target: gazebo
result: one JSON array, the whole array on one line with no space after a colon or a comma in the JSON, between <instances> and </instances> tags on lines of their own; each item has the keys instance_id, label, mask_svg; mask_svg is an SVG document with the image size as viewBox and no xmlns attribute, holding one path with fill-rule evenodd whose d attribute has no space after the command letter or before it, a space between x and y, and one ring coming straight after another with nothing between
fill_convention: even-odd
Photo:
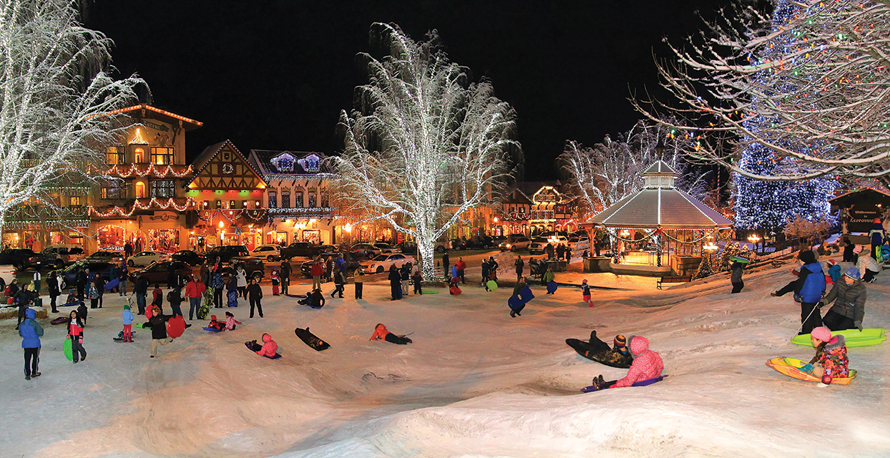
<instances>
[{"instance_id":1,"label":"gazebo","mask_svg":"<svg viewBox=\"0 0 890 458\"><path fill-rule=\"evenodd\" d=\"M613 260L610 266L616 272L645 275L668 275L674 266L682 265L681 254L694 255L697 250L699 256L691 259L697 265L707 242L713 248L719 230L732 228L733 222L705 204L675 187L676 172L662 160L657 160L640 174L645 179L643 188L629 196L625 197L587 221L586 225L604 229L609 235ZM672 257L666 266L662 263L665 251Z\"/></svg>"}]
</instances>

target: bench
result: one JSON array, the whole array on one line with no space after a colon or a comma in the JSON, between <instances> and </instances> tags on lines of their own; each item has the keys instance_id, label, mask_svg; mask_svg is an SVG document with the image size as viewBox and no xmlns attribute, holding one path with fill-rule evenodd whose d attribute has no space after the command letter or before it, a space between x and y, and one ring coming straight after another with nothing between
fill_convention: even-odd
<instances>
[{"instance_id":1,"label":"bench","mask_svg":"<svg viewBox=\"0 0 890 458\"><path fill-rule=\"evenodd\" d=\"M681 283L690 282L693 278L690 276L663 276L657 283L657 288L662 290L662 283Z\"/></svg>"}]
</instances>

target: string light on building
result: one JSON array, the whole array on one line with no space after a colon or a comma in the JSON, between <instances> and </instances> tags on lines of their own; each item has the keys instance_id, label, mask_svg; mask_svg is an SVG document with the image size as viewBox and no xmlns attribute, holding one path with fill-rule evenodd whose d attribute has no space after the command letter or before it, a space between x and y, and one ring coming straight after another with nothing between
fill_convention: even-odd
<instances>
[{"instance_id":1,"label":"string light on building","mask_svg":"<svg viewBox=\"0 0 890 458\"><path fill-rule=\"evenodd\" d=\"M125 217L130 217L138 210L149 210L154 209L167 210L172 208L179 212L183 212L195 206L195 202L192 198L188 197L183 205L177 205L174 198L169 198L165 203L153 196L148 203L144 204L137 199L129 211L125 211L123 208L115 206L110 210L106 212L101 212L92 206L87 207L92 213L99 217L109 217L117 215Z\"/></svg>"}]
</instances>

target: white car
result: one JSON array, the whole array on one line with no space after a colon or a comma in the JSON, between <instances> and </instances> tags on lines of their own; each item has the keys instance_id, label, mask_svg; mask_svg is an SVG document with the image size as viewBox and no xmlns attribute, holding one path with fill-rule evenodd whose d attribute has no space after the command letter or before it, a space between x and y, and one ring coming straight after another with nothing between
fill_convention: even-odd
<instances>
[{"instance_id":1,"label":"white car","mask_svg":"<svg viewBox=\"0 0 890 458\"><path fill-rule=\"evenodd\" d=\"M131 267L138 266L146 266L154 262L160 262L166 259L166 255L156 252L148 251L144 251L135 254L127 259L127 265Z\"/></svg>"},{"instance_id":2,"label":"white car","mask_svg":"<svg viewBox=\"0 0 890 458\"><path fill-rule=\"evenodd\" d=\"M269 262L275 261L281 259L281 253L279 245L261 245L253 250L250 254L251 257L255 257L263 259Z\"/></svg>"},{"instance_id":3,"label":"white car","mask_svg":"<svg viewBox=\"0 0 890 458\"><path fill-rule=\"evenodd\" d=\"M365 273L383 273L389 270L391 265L395 265L398 269L404 264L409 262L413 264L416 260L412 257L397 253L395 254L381 254L367 262L362 263L362 268Z\"/></svg>"},{"instance_id":4,"label":"white car","mask_svg":"<svg viewBox=\"0 0 890 458\"><path fill-rule=\"evenodd\" d=\"M7 285L11 283L16 276L17 272L14 266L10 264L0 265L0 293L4 292Z\"/></svg>"},{"instance_id":5,"label":"white car","mask_svg":"<svg viewBox=\"0 0 890 458\"><path fill-rule=\"evenodd\" d=\"M567 245L571 248L573 254L580 256L585 250L589 252L591 247L589 239L584 237L570 237Z\"/></svg>"}]
</instances>

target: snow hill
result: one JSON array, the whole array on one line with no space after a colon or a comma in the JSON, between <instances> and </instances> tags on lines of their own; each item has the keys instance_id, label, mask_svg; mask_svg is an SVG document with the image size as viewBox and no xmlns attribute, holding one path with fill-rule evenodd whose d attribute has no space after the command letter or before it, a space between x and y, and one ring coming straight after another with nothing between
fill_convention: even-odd
<instances>
[{"instance_id":1,"label":"snow hill","mask_svg":"<svg viewBox=\"0 0 890 458\"><path fill-rule=\"evenodd\" d=\"M819 386L786 378L763 364L774 355L810 359L813 349L789 344L799 325L799 306L789 297L775 298L768 295L792 279L788 265L746 273L746 290L732 296L726 275L657 292L653 279L572 273L560 274L557 280L623 288L595 291L596 308L586 307L577 288L561 287L553 297L535 286L537 298L514 320L505 303L513 287L507 283L491 294L469 283L458 298L443 291L392 302L385 284L366 283L363 302L352 299L352 285L347 286L347 299L330 299L321 311L296 305L296 299L272 296L266 287L265 318L248 319L246 306L232 310L244 324L234 331L214 334L200 330L200 321L174 342L159 349L159 358L149 359L150 330L137 329L136 343L112 342L119 329L123 299L111 294L102 310L92 310L85 334L86 361L74 366L61 355L65 328L45 322L40 378L25 382L22 370L22 352L13 319L0 322L3 399L0 409L6 431L0 441L3 456L101 457L196 456L249 457L279 456L294 457L650 457L683 456L783 457L890 456L888 344L849 349L851 364L861 375L849 386ZM599 373L612 380L626 372L583 359L563 343L566 338L586 339L592 329L608 340L617 333L646 336L665 361L666 380L653 386L583 394L578 391ZM890 274L885 273L869 286L865 326L886 327L890 321ZM259 338L264 331L273 335L284 358L273 361L251 354L241 343ZM381 321L395 334L411 333L414 344L403 346L367 339ZM292 333L296 326L307 327L332 347L315 353Z\"/></svg>"}]
</instances>

